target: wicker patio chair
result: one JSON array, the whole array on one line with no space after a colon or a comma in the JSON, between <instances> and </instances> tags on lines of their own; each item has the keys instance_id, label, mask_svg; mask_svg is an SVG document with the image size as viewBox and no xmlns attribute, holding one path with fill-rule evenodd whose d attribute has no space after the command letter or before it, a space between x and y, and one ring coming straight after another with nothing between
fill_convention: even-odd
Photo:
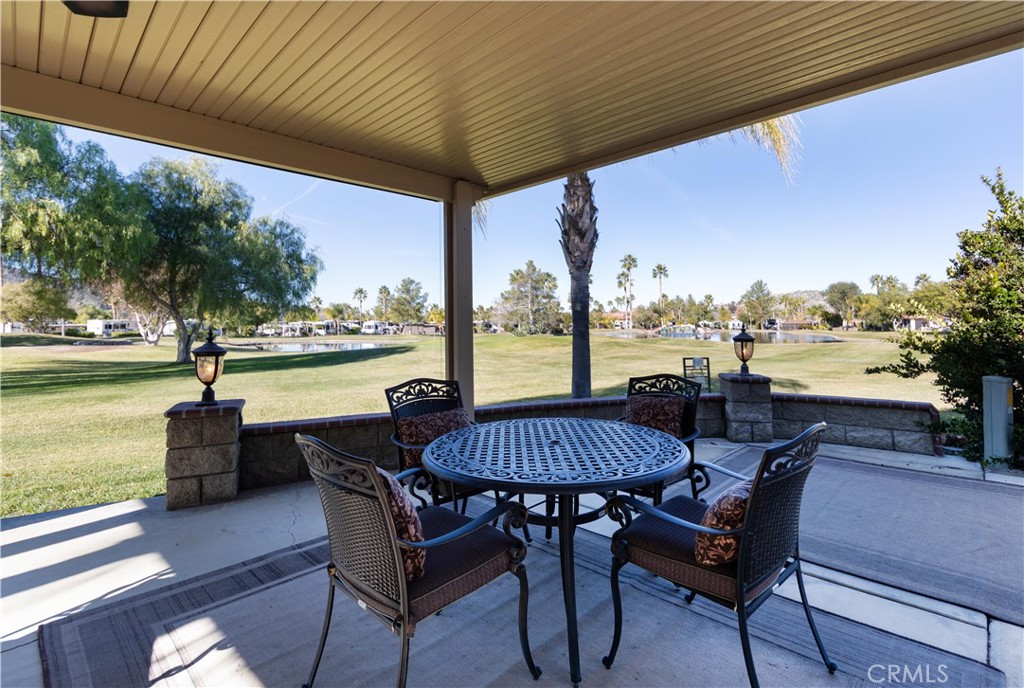
<instances>
[{"instance_id":1,"label":"wicker patio chair","mask_svg":"<svg viewBox=\"0 0 1024 688\"><path fill-rule=\"evenodd\" d=\"M526 545L510 531L522 527L528 515L524 506L516 502L506 502L473 519L446 507L427 507L417 512L399 479L407 479L424 469L413 469L393 477L368 460L350 455L309 436L295 435L319 492L326 520L330 554L327 570L329 586L326 611L320 640L306 686L313 686L329 633L335 590L340 588L401 638L401 652L397 687L405 687L408 669L409 641L421 620L509 571L520 580L519 611L519 636L523 654L534 680L542 673L533 661L527 634L528 585L525 567ZM491 524L504 514L503 533Z\"/></svg>"},{"instance_id":2,"label":"wicker patio chair","mask_svg":"<svg viewBox=\"0 0 1024 688\"><path fill-rule=\"evenodd\" d=\"M701 436L701 430L695 424L701 389L700 383L672 374L665 373L629 378L627 390L626 415L619 419L663 431L684 442L691 454L691 463L686 472L673 480L690 479L693 498L698 499L698 486L705 486L708 482L706 473L701 473L702 464L696 464L696 469L692 468L695 449L695 440ZM651 498L655 507L661 503L666 483L665 481L628 490L631 495Z\"/></svg>"},{"instance_id":3,"label":"wicker patio chair","mask_svg":"<svg viewBox=\"0 0 1024 688\"><path fill-rule=\"evenodd\" d=\"M729 489L711 506L682 495L669 499L658 508L623 494L610 500L607 512L622 525L612 538L613 561L611 583L614 612L614 635L610 651L603 661L610 670L621 640L622 610L618 573L626 563L633 563L690 591L685 600L690 603L697 594L735 610L750 686L759 686L749 640L748 619L771 595L773 591L795 572L805 614L821 656L830 674L837 668L829 658L814 623L803 582L798 545L800 506L805 483L814 462L825 423L816 424L788 442L766 449L754 477ZM641 512L637 518L632 518L632 511Z\"/></svg>"},{"instance_id":4,"label":"wicker patio chair","mask_svg":"<svg viewBox=\"0 0 1024 688\"><path fill-rule=\"evenodd\" d=\"M426 378L417 378L386 389L385 393L395 429L390 441L399 448L400 464L404 469L415 468L421 466L423 449L433 440L448 432L472 424L464 409L458 381ZM430 479L429 486L433 505L450 503L457 509L460 501L463 514L469 497L482 492L481 490L438 480Z\"/></svg>"}]
</instances>

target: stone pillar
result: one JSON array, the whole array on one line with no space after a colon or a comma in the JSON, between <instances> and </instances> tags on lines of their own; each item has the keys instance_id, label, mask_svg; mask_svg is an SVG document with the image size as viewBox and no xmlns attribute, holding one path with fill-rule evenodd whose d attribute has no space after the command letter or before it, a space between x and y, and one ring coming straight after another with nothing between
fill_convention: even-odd
<instances>
[{"instance_id":1,"label":"stone pillar","mask_svg":"<svg viewBox=\"0 0 1024 688\"><path fill-rule=\"evenodd\" d=\"M725 422L727 439L734 443L773 442L773 409L771 395L771 378L762 375L748 374L723 373L719 375L722 393L725 398Z\"/></svg>"},{"instance_id":2,"label":"stone pillar","mask_svg":"<svg viewBox=\"0 0 1024 688\"><path fill-rule=\"evenodd\" d=\"M202 406L194 402L179 403L163 414L168 418L165 469L167 481L167 506L169 510L231 500L236 496L239 484L239 433L242 423L241 412L245 402L241 399L220 401L216 405Z\"/></svg>"}]
</instances>

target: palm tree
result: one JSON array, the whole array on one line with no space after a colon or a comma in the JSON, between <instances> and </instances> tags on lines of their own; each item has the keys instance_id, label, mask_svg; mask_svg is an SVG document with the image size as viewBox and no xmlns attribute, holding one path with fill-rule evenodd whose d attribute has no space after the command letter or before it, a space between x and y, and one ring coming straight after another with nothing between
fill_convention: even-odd
<instances>
[{"instance_id":1,"label":"palm tree","mask_svg":"<svg viewBox=\"0 0 1024 688\"><path fill-rule=\"evenodd\" d=\"M918 289L925 285L930 284L932 281L931 276L925 273L921 273L915 277L914 287Z\"/></svg>"},{"instance_id":2,"label":"palm tree","mask_svg":"<svg viewBox=\"0 0 1024 688\"><path fill-rule=\"evenodd\" d=\"M593 196L593 184L587 172L571 175L567 178L558 223L561 230L560 243L570 276L570 299L572 322L572 398L589 398L592 392L591 379L589 333L590 275L598 234L596 223L597 211Z\"/></svg>"},{"instance_id":3,"label":"palm tree","mask_svg":"<svg viewBox=\"0 0 1024 688\"><path fill-rule=\"evenodd\" d=\"M353 299L358 303L359 317L360 321L362 320L363 312L363 303L368 298L368 294L364 288L360 287L353 291Z\"/></svg>"},{"instance_id":4,"label":"palm tree","mask_svg":"<svg viewBox=\"0 0 1024 688\"><path fill-rule=\"evenodd\" d=\"M634 283L632 277L632 270L638 267L637 259L631 254L626 254L620 262L623 271L620 275L620 277L624 276L623 287L626 293L626 302L628 321L632 327L633 315L633 305L634 299L632 293L632 287Z\"/></svg>"},{"instance_id":5,"label":"palm tree","mask_svg":"<svg viewBox=\"0 0 1024 688\"><path fill-rule=\"evenodd\" d=\"M663 305L664 298L663 293L663 286L662 282L663 278L667 278L669 275L667 268L664 264L658 263L652 270L652 278L658 279L659 291L659 305Z\"/></svg>"},{"instance_id":6,"label":"palm tree","mask_svg":"<svg viewBox=\"0 0 1024 688\"><path fill-rule=\"evenodd\" d=\"M323 301L321 297L317 296L313 296L310 300L310 304L314 311L316 321L322 320L322 311Z\"/></svg>"},{"instance_id":7,"label":"palm tree","mask_svg":"<svg viewBox=\"0 0 1024 688\"><path fill-rule=\"evenodd\" d=\"M387 320L388 316L389 304L391 296L390 289L385 285L381 285L378 290L378 308L380 311L380 320Z\"/></svg>"}]
</instances>

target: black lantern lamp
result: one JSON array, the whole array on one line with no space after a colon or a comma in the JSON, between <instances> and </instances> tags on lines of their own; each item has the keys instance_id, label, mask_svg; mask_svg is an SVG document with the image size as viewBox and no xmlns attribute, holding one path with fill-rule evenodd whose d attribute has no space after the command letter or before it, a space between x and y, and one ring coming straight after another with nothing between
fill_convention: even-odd
<instances>
[{"instance_id":1,"label":"black lantern lamp","mask_svg":"<svg viewBox=\"0 0 1024 688\"><path fill-rule=\"evenodd\" d=\"M741 328L741 332L732 338L735 354L741 362L741 366L740 373L744 375L750 374L747 363L752 357L754 348L755 337L746 332L744 323Z\"/></svg>"},{"instance_id":2,"label":"black lantern lamp","mask_svg":"<svg viewBox=\"0 0 1024 688\"><path fill-rule=\"evenodd\" d=\"M219 378L223 371L224 357L227 351L215 343L212 326L208 331L208 336L206 342L192 351L195 362L195 370L197 378L206 386L203 392L202 400L196 404L200 406L214 405L218 403L215 398L215 394L212 386Z\"/></svg>"}]
</instances>

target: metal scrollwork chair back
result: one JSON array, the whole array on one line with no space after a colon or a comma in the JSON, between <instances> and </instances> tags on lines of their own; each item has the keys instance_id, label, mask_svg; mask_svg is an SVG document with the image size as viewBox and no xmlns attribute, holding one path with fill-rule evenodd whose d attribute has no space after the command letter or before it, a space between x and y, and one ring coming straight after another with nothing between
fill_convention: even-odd
<instances>
[{"instance_id":1,"label":"metal scrollwork chair back","mask_svg":"<svg viewBox=\"0 0 1024 688\"><path fill-rule=\"evenodd\" d=\"M701 436L701 431L696 422L698 406L702 387L700 383L674 374L664 373L630 378L627 387L627 415L619 419L646 425L667 432L683 442L690 452L692 466L695 453L695 440ZM672 422L665 423L665 417L661 416L662 422L652 422L646 418L651 414L633 412L641 397L645 403L650 402L657 404L659 399L670 402L681 400L682 405L681 412L672 416ZM655 506L661 503L666 482L629 489L630 495L651 498ZM707 483L706 476L688 467L687 472L675 480L690 479L692 492L697 498L698 486Z\"/></svg>"},{"instance_id":2,"label":"metal scrollwork chair back","mask_svg":"<svg viewBox=\"0 0 1024 688\"><path fill-rule=\"evenodd\" d=\"M622 624L622 608L618 573L626 563L634 563L690 591L685 600L690 603L697 594L736 611L749 682L753 688L759 686L749 640L748 619L788 577L795 573L805 614L822 659L830 674L835 672L836 664L830 660L814 623L803 581L798 545L800 508L805 484L815 460L825 423L816 424L789 441L766 449L753 478L722 470L744 482L725 492L712 506L683 495L671 498L658 507L621 494L608 502L608 514L622 525L613 536L612 595L615 616L612 648L603 663L610 668L619 648ZM722 510L735 509L727 518L722 516Z\"/></svg>"},{"instance_id":3,"label":"metal scrollwork chair back","mask_svg":"<svg viewBox=\"0 0 1024 688\"><path fill-rule=\"evenodd\" d=\"M435 417L464 408L458 381L427 378L416 378L386 389L385 393L395 429L391 437L392 443L399 449L400 465L408 467L419 464L422 451L435 437L430 434L410 436L410 427L417 418ZM461 501L463 513L469 497L482 492L477 489L431 479L429 484L432 501L435 505L450 503L456 509ZM438 424L441 429L453 429L451 422ZM469 422L466 415L465 422Z\"/></svg>"},{"instance_id":4,"label":"metal scrollwork chair back","mask_svg":"<svg viewBox=\"0 0 1024 688\"><path fill-rule=\"evenodd\" d=\"M295 438L306 460L320 496L327 525L330 557L327 568L329 586L326 612L319 644L306 686L313 685L330 630L335 589L339 589L356 600L358 604L402 639L397 687L405 686L408 670L409 640L414 635L418 622L509 571L520 580L519 637L524 657L534 679L541 675L530 652L527 631L528 586L524 560L527 550L525 543L511 533L513 528L521 528L527 519L526 508L515 502L506 502L473 519L444 507L427 507L415 512L422 530L423 540L401 540L390 502L388 480L371 461L341 451L316 438L296 434ZM421 575L410 580L405 564L405 551L421 550L426 552ZM415 478L423 469L411 469L395 476L400 482ZM503 516L504 522L501 531L493 525Z\"/></svg>"}]
</instances>

